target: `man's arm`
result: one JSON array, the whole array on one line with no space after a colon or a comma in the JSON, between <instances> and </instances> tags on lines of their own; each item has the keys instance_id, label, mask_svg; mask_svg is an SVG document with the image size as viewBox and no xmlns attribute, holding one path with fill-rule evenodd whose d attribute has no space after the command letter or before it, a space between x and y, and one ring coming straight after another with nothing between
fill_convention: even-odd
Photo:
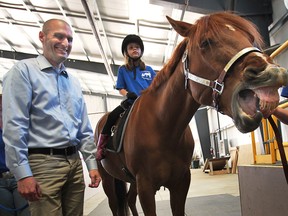
<instances>
[{"instance_id":1,"label":"man's arm","mask_svg":"<svg viewBox=\"0 0 288 216\"><path fill-rule=\"evenodd\" d=\"M6 73L4 77L3 84L3 101L2 99L3 107L3 138L5 145L6 163L8 168L13 172L15 176L17 181L21 179L32 175L28 160L28 146L27 142L28 138L29 122L29 110L31 106L31 97L32 88L27 74L24 66L19 62L18 64L14 65L12 69Z\"/></svg>"},{"instance_id":2,"label":"man's arm","mask_svg":"<svg viewBox=\"0 0 288 216\"><path fill-rule=\"evenodd\" d=\"M283 123L288 125L288 110L286 109L280 108L282 107L277 107L273 112L272 114L276 117Z\"/></svg>"}]
</instances>

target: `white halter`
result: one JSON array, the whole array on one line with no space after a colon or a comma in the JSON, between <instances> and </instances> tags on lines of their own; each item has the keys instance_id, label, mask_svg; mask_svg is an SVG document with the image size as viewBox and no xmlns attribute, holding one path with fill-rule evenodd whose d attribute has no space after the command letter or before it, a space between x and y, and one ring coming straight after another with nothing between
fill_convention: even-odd
<instances>
[{"instance_id":1,"label":"white halter","mask_svg":"<svg viewBox=\"0 0 288 216\"><path fill-rule=\"evenodd\" d=\"M213 89L213 107L214 107L219 111L218 101L219 99L218 98L222 93L224 89L224 79L226 75L226 74L233 64L242 56L251 52L261 52L258 48L254 47L248 47L241 50L235 55L231 58L231 60L227 63L217 80L210 80L203 78L197 76L191 73L190 72L188 62L188 50L186 49L182 57L183 67L184 67L185 83L185 90L187 87L188 79L198 83L209 87Z\"/></svg>"}]
</instances>

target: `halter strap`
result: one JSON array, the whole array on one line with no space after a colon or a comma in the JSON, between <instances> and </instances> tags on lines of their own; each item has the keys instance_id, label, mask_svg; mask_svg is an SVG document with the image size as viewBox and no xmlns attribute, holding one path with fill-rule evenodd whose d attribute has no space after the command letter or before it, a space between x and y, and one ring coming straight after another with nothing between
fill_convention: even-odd
<instances>
[{"instance_id":1,"label":"halter strap","mask_svg":"<svg viewBox=\"0 0 288 216\"><path fill-rule=\"evenodd\" d=\"M231 58L231 59L226 65L220 74L217 80L209 80L195 75L191 73L190 74L189 67L188 50L186 49L182 57L183 67L184 67L185 83L185 90L187 87L188 79L189 79L195 82L209 87L212 88L213 92L212 97L213 95L213 107L215 107L219 112L219 106L218 101L219 103L219 97L222 93L224 89L224 79L226 75L226 74L233 64L242 56L251 52L261 52L258 48L254 47L248 47L241 50L235 55Z\"/></svg>"}]
</instances>

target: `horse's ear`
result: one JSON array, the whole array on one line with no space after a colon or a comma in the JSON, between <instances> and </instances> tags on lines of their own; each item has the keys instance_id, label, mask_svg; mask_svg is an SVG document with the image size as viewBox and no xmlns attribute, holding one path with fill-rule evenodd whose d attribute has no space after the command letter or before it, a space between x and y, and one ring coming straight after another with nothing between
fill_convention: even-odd
<instances>
[{"instance_id":1,"label":"horse's ear","mask_svg":"<svg viewBox=\"0 0 288 216\"><path fill-rule=\"evenodd\" d=\"M177 21L173 19L168 16L166 16L167 19L171 25L174 30L179 34L184 37L187 37L189 33L189 32L194 25L192 24L181 21Z\"/></svg>"}]
</instances>

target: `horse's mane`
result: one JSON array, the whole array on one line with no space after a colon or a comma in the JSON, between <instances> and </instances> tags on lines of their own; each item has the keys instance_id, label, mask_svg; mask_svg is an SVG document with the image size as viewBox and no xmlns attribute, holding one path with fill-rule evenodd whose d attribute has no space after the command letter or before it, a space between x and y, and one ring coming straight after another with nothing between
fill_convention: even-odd
<instances>
[{"instance_id":1,"label":"horse's mane","mask_svg":"<svg viewBox=\"0 0 288 216\"><path fill-rule=\"evenodd\" d=\"M263 40L261 36L258 31L257 27L251 22L245 19L230 12L218 12L202 17L196 21L195 26L196 28L193 35L187 37L177 46L170 59L157 74L152 83L143 93L155 91L161 86L161 84L168 80L173 73L177 65L181 59L189 40L192 42L194 48L199 47L205 36L212 37L220 42L222 41L221 38L226 33L224 32L227 27L227 25L243 33L242 34L247 36L253 45L261 49L263 45Z\"/></svg>"},{"instance_id":2,"label":"horse's mane","mask_svg":"<svg viewBox=\"0 0 288 216\"><path fill-rule=\"evenodd\" d=\"M175 69L177 65L181 59L184 52L185 51L188 39L186 37L185 39L181 41L174 51L171 58L169 60L157 74L154 79L151 85L145 90L144 90L142 94L146 93L144 92L154 91L158 89L161 85L163 83L169 79L169 78L175 70Z\"/></svg>"}]
</instances>

